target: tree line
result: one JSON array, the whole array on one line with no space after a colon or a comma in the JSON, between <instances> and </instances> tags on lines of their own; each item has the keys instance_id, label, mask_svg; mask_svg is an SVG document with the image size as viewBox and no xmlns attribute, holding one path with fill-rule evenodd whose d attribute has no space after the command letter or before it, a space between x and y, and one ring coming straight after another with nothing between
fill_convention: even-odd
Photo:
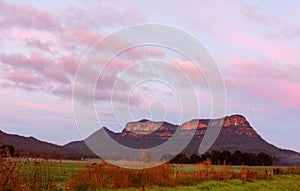
<instances>
[{"instance_id":1,"label":"tree line","mask_svg":"<svg viewBox=\"0 0 300 191\"><path fill-rule=\"evenodd\" d=\"M193 164L209 160L215 165L224 164L224 163L232 165L238 165L259 166L270 166L274 164L277 160L276 158L263 152L258 153L258 154L246 152L236 151L232 153L229 151L211 151L199 156L200 155L194 154L188 157L185 153L181 153L171 159L170 163L185 164Z\"/></svg>"},{"instance_id":2,"label":"tree line","mask_svg":"<svg viewBox=\"0 0 300 191\"><path fill-rule=\"evenodd\" d=\"M0 145L0 156L3 157L13 157L17 155L17 154L14 147L11 145Z\"/></svg>"}]
</instances>

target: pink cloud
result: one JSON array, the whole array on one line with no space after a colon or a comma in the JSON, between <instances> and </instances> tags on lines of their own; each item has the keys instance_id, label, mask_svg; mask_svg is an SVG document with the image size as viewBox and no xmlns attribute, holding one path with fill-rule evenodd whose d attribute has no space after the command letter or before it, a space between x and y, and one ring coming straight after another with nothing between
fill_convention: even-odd
<instances>
[{"instance_id":1,"label":"pink cloud","mask_svg":"<svg viewBox=\"0 0 300 191\"><path fill-rule=\"evenodd\" d=\"M105 35L98 33L108 26L122 25L127 24L127 25L136 23L142 20L142 15L136 7L129 3L126 7L115 8L115 5L108 3L96 3L93 7L89 7L90 5L79 7L72 5L65 7L63 12L59 12L55 14L44 10L40 10L32 6L15 3L11 3L0 1L0 10L2 17L0 21L0 39L14 41L18 43L26 44L27 48L36 48L40 50L53 53L57 53L63 50L72 53L79 51L86 51L86 47L82 49L82 46L90 46Z\"/></svg>"},{"instance_id":2,"label":"pink cloud","mask_svg":"<svg viewBox=\"0 0 300 191\"><path fill-rule=\"evenodd\" d=\"M299 82L300 80L300 76L299 78L298 72L300 69L297 65L284 65L279 63L275 61L271 61L266 59L261 58L253 61L254 60L237 59L233 60L229 68L235 75L249 75L255 77L263 78L278 79L284 80L292 82Z\"/></svg>"},{"instance_id":3,"label":"pink cloud","mask_svg":"<svg viewBox=\"0 0 300 191\"><path fill-rule=\"evenodd\" d=\"M79 64L79 60L74 58L69 55L63 56L55 60L52 60L46 57L41 54L36 52L32 52L30 56L26 56L21 54L3 55L0 58L0 59L6 66L10 66L11 70L15 70L19 71L20 69L24 69L28 71L33 71L40 75L45 77L45 79L55 80L64 83L69 83L69 77L75 74L75 72Z\"/></svg>"},{"instance_id":4,"label":"pink cloud","mask_svg":"<svg viewBox=\"0 0 300 191\"><path fill-rule=\"evenodd\" d=\"M259 37L238 32L232 32L227 34L223 35L224 39L231 44L237 47L241 48L245 51L254 52L265 57L270 57L279 62L283 62L294 63L298 58L298 50L289 46L287 42L283 41L270 41L269 43L265 43L264 40L259 38Z\"/></svg>"},{"instance_id":5,"label":"pink cloud","mask_svg":"<svg viewBox=\"0 0 300 191\"><path fill-rule=\"evenodd\" d=\"M197 84L201 85L205 85L206 83L206 81L203 75L204 75L205 72L202 67L202 69L197 67L197 64L187 60L183 60L178 58L174 58L170 63L174 66L178 68L182 73L182 78L185 74L186 75L188 79Z\"/></svg>"},{"instance_id":6,"label":"pink cloud","mask_svg":"<svg viewBox=\"0 0 300 191\"><path fill-rule=\"evenodd\" d=\"M190 21L189 26L194 30L200 29L197 31L204 36L208 36L208 46L211 46L212 50L216 49L215 56L221 55L220 60L224 61L224 58L229 57L231 59L242 52L243 56L247 52L245 56L262 55L276 59L280 62L295 62L298 58L298 48L291 46L294 43L289 41L292 37L297 37L300 27L297 22L292 25L290 19L286 20L284 18L277 15L273 15L258 6L244 5L239 2L230 2L226 1L216 4L214 1L203 3L197 12L193 7L183 7L179 9L185 18ZM243 17L251 22L243 22ZM290 33L291 37L286 36ZM293 15L293 11L289 14ZM297 18L297 14L293 17ZM213 9L214 11L209 11Z\"/></svg>"},{"instance_id":7,"label":"pink cloud","mask_svg":"<svg viewBox=\"0 0 300 191\"><path fill-rule=\"evenodd\" d=\"M282 107L286 107L298 110L300 109L300 92L298 91L300 84L300 78L298 74L299 68L296 66L291 65L287 65L283 66L278 63L266 60L260 59L262 60L255 61L237 60L232 63L228 75L232 76L233 80L236 82L237 90L249 94L249 93L255 96L260 99L262 98L269 101L273 101Z\"/></svg>"},{"instance_id":8,"label":"pink cloud","mask_svg":"<svg viewBox=\"0 0 300 191\"><path fill-rule=\"evenodd\" d=\"M3 28L0 32L1 36L0 35L0 40L5 41L9 43L18 43L19 47L19 48L23 47L27 49L29 48L32 49L30 50L35 49L53 54L58 51L59 46L58 46L60 39L56 36L53 34L48 32L29 29L19 28L12 28L8 30L7 28Z\"/></svg>"},{"instance_id":9,"label":"pink cloud","mask_svg":"<svg viewBox=\"0 0 300 191\"><path fill-rule=\"evenodd\" d=\"M64 56L59 59L57 65L58 63L59 68L60 68L64 71L71 75L74 75L80 63L80 61L69 55L65 55L67 56Z\"/></svg>"},{"instance_id":10,"label":"pink cloud","mask_svg":"<svg viewBox=\"0 0 300 191\"><path fill-rule=\"evenodd\" d=\"M281 24L281 22L277 17L269 15L270 14L260 12L259 8L256 6L250 6L246 5L241 8L241 10L242 14L250 20L255 22L258 23L268 25L277 25Z\"/></svg>"},{"instance_id":11,"label":"pink cloud","mask_svg":"<svg viewBox=\"0 0 300 191\"><path fill-rule=\"evenodd\" d=\"M40 11L30 6L23 6L10 4L3 1L1 1L0 4L0 10L2 17L0 21L0 26L7 29L7 28L20 27L28 29L28 28L40 30L48 30L52 31L61 29L55 17L46 12Z\"/></svg>"},{"instance_id":12,"label":"pink cloud","mask_svg":"<svg viewBox=\"0 0 300 191\"><path fill-rule=\"evenodd\" d=\"M25 40L25 41L28 46L33 48L34 47L40 50L47 51L47 52L51 52L53 51L51 47L51 44L47 43L45 43L37 39L29 39Z\"/></svg>"},{"instance_id":13,"label":"pink cloud","mask_svg":"<svg viewBox=\"0 0 300 191\"><path fill-rule=\"evenodd\" d=\"M8 28L2 28L1 33L6 39L19 41L30 40L38 40L42 42L42 43L46 43L50 42L57 43L58 39L57 36L49 32L31 29L32 28L12 28L9 30L6 29Z\"/></svg>"},{"instance_id":14,"label":"pink cloud","mask_svg":"<svg viewBox=\"0 0 300 191\"><path fill-rule=\"evenodd\" d=\"M113 117L114 116L113 112L107 111L100 111L99 110L98 115L100 115L108 117Z\"/></svg>"},{"instance_id":15,"label":"pink cloud","mask_svg":"<svg viewBox=\"0 0 300 191\"><path fill-rule=\"evenodd\" d=\"M276 91L276 98L279 102L283 104L287 107L291 107L295 109L300 110L300 90L299 92L300 83L294 83L283 81L284 82L280 82L278 88L278 92L284 92L279 94Z\"/></svg>"},{"instance_id":16,"label":"pink cloud","mask_svg":"<svg viewBox=\"0 0 300 191\"><path fill-rule=\"evenodd\" d=\"M75 28L71 29L66 29L64 32L64 37L66 41L70 40L80 44L82 45L86 45L91 46L95 43L101 38L102 38L102 35L98 34L82 28Z\"/></svg>"},{"instance_id":17,"label":"pink cloud","mask_svg":"<svg viewBox=\"0 0 300 191\"><path fill-rule=\"evenodd\" d=\"M68 108L62 107L57 105L53 105L41 103L25 101L17 101L16 104L23 107L27 109L34 110L46 111L50 112L59 113L65 112L66 113L70 113L70 109Z\"/></svg>"},{"instance_id":18,"label":"pink cloud","mask_svg":"<svg viewBox=\"0 0 300 191\"><path fill-rule=\"evenodd\" d=\"M143 21L143 15L138 8L131 3L129 3L125 6L120 6L116 7L114 3L95 3L90 9L86 9L86 7L81 7L70 5L63 15L62 18L66 24L70 27L75 28L85 28L89 29L94 28L105 28L117 25L131 25L135 23Z\"/></svg>"},{"instance_id":19,"label":"pink cloud","mask_svg":"<svg viewBox=\"0 0 300 191\"><path fill-rule=\"evenodd\" d=\"M49 66L47 70L43 71L43 74L47 80L53 80L66 84L70 83L70 78L64 71L57 69L55 65L51 66L53 67Z\"/></svg>"},{"instance_id":20,"label":"pink cloud","mask_svg":"<svg viewBox=\"0 0 300 191\"><path fill-rule=\"evenodd\" d=\"M282 33L287 37L293 39L300 37L300 26L284 26L282 30Z\"/></svg>"},{"instance_id":21,"label":"pink cloud","mask_svg":"<svg viewBox=\"0 0 300 191\"><path fill-rule=\"evenodd\" d=\"M259 9L259 7L255 6L244 5L243 7L242 5L241 12L243 16L244 16L251 21L255 23L266 25L272 27L273 31L279 33L284 36L291 39L294 39L300 36L300 26L298 25L292 25L288 24L289 20L284 21L284 18L277 17L277 16L266 13ZM291 2L291 6L293 6L298 7L297 3L293 4ZM293 12L294 11L290 9L287 11L289 11Z\"/></svg>"},{"instance_id":22,"label":"pink cloud","mask_svg":"<svg viewBox=\"0 0 300 191\"><path fill-rule=\"evenodd\" d=\"M70 80L73 76L80 61L68 55L60 57L55 60L50 59L37 52L33 52L30 56L26 56L21 54L3 55L0 58L1 62L3 63L1 66L7 69L1 71L5 73L2 77L1 84L2 87L16 87L27 90L43 91L52 94L57 95L62 97L66 97L70 98L71 96L72 85Z\"/></svg>"},{"instance_id":23,"label":"pink cloud","mask_svg":"<svg viewBox=\"0 0 300 191\"><path fill-rule=\"evenodd\" d=\"M35 85L40 85L44 80L41 76L35 75L31 73L32 74L21 72L13 72L6 75L6 78L17 83L21 83Z\"/></svg>"},{"instance_id":24,"label":"pink cloud","mask_svg":"<svg viewBox=\"0 0 300 191\"><path fill-rule=\"evenodd\" d=\"M297 110L300 110L300 92L296 91L299 86L299 84L293 84L286 82L278 81L279 86L273 86L275 87L270 86L266 87L260 86L255 86L249 89L254 94L262 97L268 100L272 100L274 101L282 107L285 107Z\"/></svg>"},{"instance_id":25,"label":"pink cloud","mask_svg":"<svg viewBox=\"0 0 300 191\"><path fill-rule=\"evenodd\" d=\"M30 56L28 57L21 54L4 55L6 54L1 55L0 60L4 63L11 66L16 67L24 68L29 69L38 70L36 71L41 71L48 67L51 63L45 57L40 54L36 52L32 52Z\"/></svg>"},{"instance_id":26,"label":"pink cloud","mask_svg":"<svg viewBox=\"0 0 300 191\"><path fill-rule=\"evenodd\" d=\"M137 61L146 59L147 58L153 58L158 59L163 57L167 54L166 53L163 48L154 46L136 46L138 47L134 47L127 49L123 52L120 55L121 58L133 60L137 60Z\"/></svg>"}]
</instances>

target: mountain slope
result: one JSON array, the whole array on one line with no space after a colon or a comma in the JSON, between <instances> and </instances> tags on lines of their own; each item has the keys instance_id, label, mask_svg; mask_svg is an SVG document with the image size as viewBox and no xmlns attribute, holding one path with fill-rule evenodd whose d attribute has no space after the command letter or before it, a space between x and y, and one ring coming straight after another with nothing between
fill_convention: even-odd
<instances>
[{"instance_id":1,"label":"mountain slope","mask_svg":"<svg viewBox=\"0 0 300 191\"><path fill-rule=\"evenodd\" d=\"M25 137L17 135L7 134L1 131L0 132L0 145L12 145L19 153L19 154L31 157L39 157L43 156L51 158L55 158L74 159L80 159L81 157L85 157L85 155L73 150L65 148L64 147L49 143L37 140L36 138L30 137Z\"/></svg>"},{"instance_id":2,"label":"mountain slope","mask_svg":"<svg viewBox=\"0 0 300 191\"><path fill-rule=\"evenodd\" d=\"M107 133L109 136L122 145L132 148L139 149L151 148L162 144L172 137L178 141L178 145L184 144L185 140L192 136L193 137L189 144L184 148L183 152L190 155L197 153L202 140L207 129L208 124L211 120L212 128L216 128L218 126L222 126L221 130L216 140L210 149L210 150L217 150L221 151L226 150L233 152L237 150L245 152L251 152L255 153L264 152L276 157L279 161L278 165L287 165L300 164L300 154L294 151L281 149L265 141L251 126L244 116L238 115L234 115L212 120L206 119L197 119L189 121L179 126L165 122L155 122L146 120L142 120L137 122L129 122L121 133L115 133L105 128L103 128L93 134L84 141L88 143L93 143L96 148L104 152L101 156L110 155L121 151L108 146L107 142L103 141L103 132ZM89 148L88 148L83 141L69 143L63 147L81 152L85 149L85 152L91 152ZM181 128L181 132L176 134L177 128Z\"/></svg>"},{"instance_id":3,"label":"mountain slope","mask_svg":"<svg viewBox=\"0 0 300 191\"><path fill-rule=\"evenodd\" d=\"M0 145L7 144L12 145L22 154L32 157L38 157L46 155L51 158L78 159L85 157L97 157L85 143L97 142L97 147L107 155L117 155L119 151L105 142L101 142L104 133L108 134L111 138L122 145L132 148L141 149L151 148L163 144L172 139L177 140L177 146L185 145L182 149L184 153L191 155L197 153L207 128L209 122L213 123L212 128L216 128L218 125L222 127L216 140L209 150L227 150L233 152L237 150L244 152L250 152L255 153L264 152L276 157L279 161L278 165L300 165L300 154L290 150L281 149L265 141L251 126L244 116L238 115L233 115L218 119L195 119L178 126L167 122L156 122L145 120L128 123L121 133L115 133L104 127L94 133L84 141L79 141L71 142L63 146L60 146L38 140L32 137L25 137L17 135L11 135L0 131ZM192 136L191 141L186 146L183 142ZM180 129L179 133L175 130Z\"/></svg>"}]
</instances>

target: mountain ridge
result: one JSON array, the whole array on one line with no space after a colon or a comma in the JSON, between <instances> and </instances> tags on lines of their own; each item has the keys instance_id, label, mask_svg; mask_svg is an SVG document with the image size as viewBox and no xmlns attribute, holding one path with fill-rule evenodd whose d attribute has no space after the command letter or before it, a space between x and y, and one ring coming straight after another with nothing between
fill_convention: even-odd
<instances>
[{"instance_id":1,"label":"mountain ridge","mask_svg":"<svg viewBox=\"0 0 300 191\"><path fill-rule=\"evenodd\" d=\"M300 153L290 150L279 148L267 142L257 133L244 116L237 114L229 116L217 119L194 119L186 122L181 125L175 125L164 121L155 122L145 119L134 122L128 122L122 132L116 133L106 128L98 130L84 141L89 142L91 138L96 139L101 134L101 130L104 130L112 139L121 144L128 147L138 149L145 149L154 147L165 143L169 138L173 136L177 128L181 128L182 131L177 135L179 140L191 136L193 137L190 142L182 152L190 155L198 153L198 149L206 132L208 123L211 122L212 128L220 124L222 127L218 137L215 142L209 150L221 150L219 151L227 150L233 152L237 150L256 153L263 152L267 153L279 159L279 165L291 165L300 164ZM76 150L72 143L63 146ZM194 132L193 136L189 133ZM83 140L81 143L85 144ZM103 148L104 151L107 148Z\"/></svg>"},{"instance_id":2,"label":"mountain ridge","mask_svg":"<svg viewBox=\"0 0 300 191\"><path fill-rule=\"evenodd\" d=\"M18 154L22 156L33 157L47 157L56 159L78 159L82 157L85 157L85 155L77 152L77 151L71 149L65 148L62 146L51 143L44 141L38 140L37 138L30 136L28 137L15 134L12 134L6 133L0 130L0 145L12 145L18 153Z\"/></svg>"},{"instance_id":3,"label":"mountain ridge","mask_svg":"<svg viewBox=\"0 0 300 191\"><path fill-rule=\"evenodd\" d=\"M264 140L254 129L244 116L236 114L216 119L195 119L185 122L180 125L175 125L171 123L162 121L153 121L144 119L134 122L127 123L122 132L116 133L104 127L95 132L85 140L73 141L61 146L39 140L33 137L27 137L5 133L0 130L0 144L8 144L12 145L23 154L30 156L41 156L45 153L54 158L79 159L89 157L97 157L86 144L91 136L95 138L104 131L113 139L119 143L130 148L141 149L151 148L164 143L170 138L175 135L176 130L181 127L180 132L174 137L180 141L188 137L192 136L190 143L181 151L189 155L198 153L198 150L207 129L208 123L211 122L212 128L217 125L222 125L219 135L209 151L213 150L217 150L221 151L226 150L233 152L237 150L256 153L263 152L274 156L280 160L279 165L300 165L300 153L291 150L278 148ZM103 147L107 147L107 145L99 145Z\"/></svg>"}]
</instances>

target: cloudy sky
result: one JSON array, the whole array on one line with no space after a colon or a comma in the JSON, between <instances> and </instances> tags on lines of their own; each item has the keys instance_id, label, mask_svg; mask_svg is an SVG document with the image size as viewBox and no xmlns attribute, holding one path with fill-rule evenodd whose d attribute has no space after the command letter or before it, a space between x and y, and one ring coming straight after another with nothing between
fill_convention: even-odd
<instances>
[{"instance_id":1,"label":"cloudy sky","mask_svg":"<svg viewBox=\"0 0 300 191\"><path fill-rule=\"evenodd\" d=\"M292 149L300 151L299 135L300 131L300 63L300 26L299 1L275 1L193 1L123 1L53 1L49 2L39 1L0 1L0 129L5 132L36 137L40 139L59 144L64 144L72 140L77 140L84 136L78 132L74 119L72 105L72 92L76 70L89 49L93 45L99 40L125 27L145 23L154 23L168 25L187 32L194 37L206 47L218 65L225 83L227 98L225 115L238 114L244 115L259 134L268 141L280 147ZM101 124L115 131L120 131L128 118L116 119L128 105L133 118L137 120L144 118L158 119L162 118L173 123L180 123L182 103L178 97L178 92L195 96L201 106L201 116L209 118L211 99L208 86L203 75L193 69L193 63L183 55L168 48L151 45L143 47L135 47L121 53L114 58L98 80L95 92L95 108ZM197 84L192 91L184 81L184 76L176 68L185 73L189 80ZM149 79L154 73L156 79L165 77L170 80L150 80L142 81L147 75ZM133 87L129 95L119 90L128 86ZM170 86L169 82L177 84L179 89ZM82 108L88 107L82 99ZM192 114L182 120L196 117ZM102 65L100 56L97 63ZM111 100L115 95L114 105ZM116 46L121 42L115 41ZM114 91L113 87L120 88ZM88 70L85 74L89 76Z\"/></svg>"}]
</instances>

